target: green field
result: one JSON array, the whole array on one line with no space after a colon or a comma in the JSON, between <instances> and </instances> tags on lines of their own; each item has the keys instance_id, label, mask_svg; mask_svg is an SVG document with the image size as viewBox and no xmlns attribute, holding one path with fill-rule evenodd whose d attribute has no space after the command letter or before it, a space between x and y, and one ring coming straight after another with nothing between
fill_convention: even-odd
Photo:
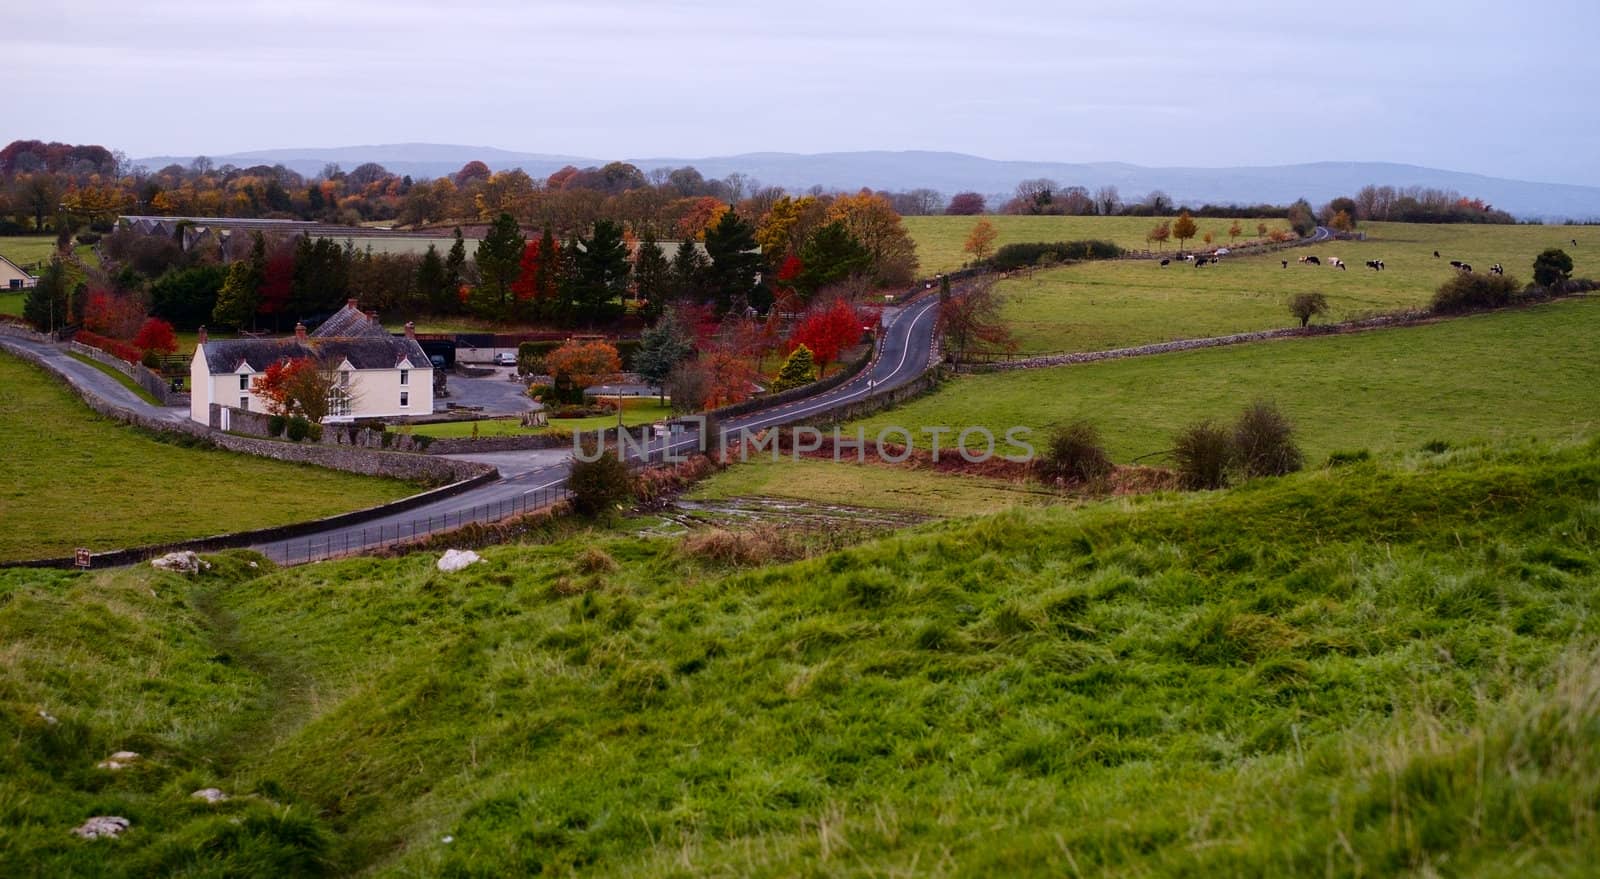
<instances>
[{"instance_id":1,"label":"green field","mask_svg":"<svg viewBox=\"0 0 1600 879\"><path fill-rule=\"evenodd\" d=\"M30 270L33 265L48 259L55 251L55 235L39 236L0 236L0 254L19 266ZM98 265L98 259L92 246L80 245L74 249L75 254L89 265Z\"/></svg>"},{"instance_id":2,"label":"green field","mask_svg":"<svg viewBox=\"0 0 1600 879\"><path fill-rule=\"evenodd\" d=\"M1584 299L1438 322L1430 325L1306 339L1295 339L1044 369L957 377L937 392L863 422L870 438L887 426L988 426L999 434L1014 424L1037 428L1083 416L1099 426L1117 461L1168 449L1170 436L1184 425L1205 417L1230 418L1254 398L1274 399L1296 422L1303 446L1314 462L1332 451L1365 448L1377 453L1413 449L1432 438L1455 442L1473 438L1560 437L1600 430L1600 382L1595 382L1595 339L1600 336L1600 299Z\"/></svg>"},{"instance_id":3,"label":"green field","mask_svg":"<svg viewBox=\"0 0 1600 879\"><path fill-rule=\"evenodd\" d=\"M1058 500L1056 495L1031 486L969 476L937 473L928 470L804 459L767 460L736 464L698 484L687 496L697 500L717 500L740 497L784 497L824 503L893 510L931 516L960 516L997 511L1016 506L1035 506Z\"/></svg>"},{"instance_id":4,"label":"green field","mask_svg":"<svg viewBox=\"0 0 1600 879\"><path fill-rule=\"evenodd\" d=\"M0 354L0 434L6 437L5 455L0 456L0 561L66 555L80 545L99 551L206 536L308 520L386 502L419 491L416 486L393 480L371 479L324 469L166 443L93 415L72 393L36 368Z\"/></svg>"},{"instance_id":5,"label":"green field","mask_svg":"<svg viewBox=\"0 0 1600 879\"><path fill-rule=\"evenodd\" d=\"M1145 239L1147 232L1167 218L1133 217L988 215L983 217L965 216L910 216L902 218L904 225L917 247L920 275L927 276L957 269L972 258L963 249L967 236L980 219L989 221L999 233L994 246L1015 243L1067 241L1094 239L1109 241L1129 250L1142 251L1152 247ZM1233 220L1196 218L1200 235L1212 232L1217 246L1229 245L1227 231ZM1290 228L1285 221L1278 219L1239 220L1244 230L1238 243L1257 238L1256 224L1266 223L1269 230ZM1190 248L1201 246L1201 239L1197 237ZM1177 242L1170 242L1166 249L1174 250Z\"/></svg>"},{"instance_id":6,"label":"green field","mask_svg":"<svg viewBox=\"0 0 1600 879\"><path fill-rule=\"evenodd\" d=\"M414 434L444 438L471 437L476 424L480 437L533 435L555 431L577 432L616 427L616 415L571 419L551 419L548 428L523 428L516 418L487 419L475 421L442 422L414 425L409 428ZM662 406L655 397L643 398L623 398L623 423L628 426L652 423L671 417L670 404Z\"/></svg>"},{"instance_id":7,"label":"green field","mask_svg":"<svg viewBox=\"0 0 1600 879\"><path fill-rule=\"evenodd\" d=\"M687 542L552 529L454 575L437 571L434 554L329 562L277 573L229 553L194 580L150 571L0 573L0 872L6 875L371 876L1589 876L1600 852L1600 651L1600 445L1472 451L1262 481L1237 491L1005 513L930 526L797 563L731 571ZM79 842L68 832L91 815L125 815L134 827L118 841ZM144 757L119 773L93 767L121 748ZM213 807L190 793L214 785L231 798Z\"/></svg>"},{"instance_id":8,"label":"green field","mask_svg":"<svg viewBox=\"0 0 1600 879\"><path fill-rule=\"evenodd\" d=\"M1318 244L1262 256L1231 258L1199 270L1183 262L1165 268L1148 261L1103 261L1037 272L1001 282L997 289L1006 300L1004 313L1024 354L1089 351L1290 326L1298 322L1286 310L1287 298L1298 292L1323 292L1332 312L1318 321L1344 320L1370 313L1426 306L1437 287L1455 273L1447 261L1461 259L1481 272L1497 261L1524 283L1530 282L1533 258L1546 247L1565 245L1575 260L1575 277L1600 276L1600 235L1591 232L1593 247L1569 247L1571 237L1583 238L1585 227L1434 225L1384 223L1364 226L1370 240ZM1307 255L1338 256L1351 266L1347 270L1301 265L1297 259ZM1367 259L1383 259L1386 269L1380 273L1363 267Z\"/></svg>"},{"instance_id":9,"label":"green field","mask_svg":"<svg viewBox=\"0 0 1600 879\"><path fill-rule=\"evenodd\" d=\"M10 315L19 317L23 314L24 302L26 294L21 292L2 292L0 296L0 315Z\"/></svg>"}]
</instances>

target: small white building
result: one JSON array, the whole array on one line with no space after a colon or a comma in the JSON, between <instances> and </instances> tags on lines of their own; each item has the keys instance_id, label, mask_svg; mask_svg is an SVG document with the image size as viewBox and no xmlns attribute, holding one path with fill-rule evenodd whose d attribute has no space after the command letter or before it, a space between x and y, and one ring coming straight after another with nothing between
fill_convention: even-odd
<instances>
[{"instance_id":1,"label":"small white building","mask_svg":"<svg viewBox=\"0 0 1600 879\"><path fill-rule=\"evenodd\" d=\"M327 422L351 421L360 418L393 418L431 414L433 410L433 367L415 338L414 328L408 323L403 337L386 332L374 317L361 312L354 298L309 335L301 324L292 338L209 340L202 328L191 365L191 419L209 425L211 403L258 412L267 411L266 401L255 392L255 378L277 362L311 357L327 369L336 370L341 391Z\"/></svg>"},{"instance_id":2,"label":"small white building","mask_svg":"<svg viewBox=\"0 0 1600 879\"><path fill-rule=\"evenodd\" d=\"M0 292L21 290L34 287L38 279L3 256L0 256Z\"/></svg>"}]
</instances>

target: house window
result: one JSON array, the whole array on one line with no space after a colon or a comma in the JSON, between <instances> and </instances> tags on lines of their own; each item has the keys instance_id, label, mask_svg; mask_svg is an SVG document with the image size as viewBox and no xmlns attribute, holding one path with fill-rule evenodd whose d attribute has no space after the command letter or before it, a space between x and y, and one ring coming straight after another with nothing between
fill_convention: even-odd
<instances>
[{"instance_id":1,"label":"house window","mask_svg":"<svg viewBox=\"0 0 1600 879\"><path fill-rule=\"evenodd\" d=\"M400 406L404 408L409 406L409 392L403 390L400 394Z\"/></svg>"},{"instance_id":2,"label":"house window","mask_svg":"<svg viewBox=\"0 0 1600 879\"><path fill-rule=\"evenodd\" d=\"M409 384L409 370L401 369L400 372L400 383L403 387Z\"/></svg>"},{"instance_id":3,"label":"house window","mask_svg":"<svg viewBox=\"0 0 1600 879\"><path fill-rule=\"evenodd\" d=\"M249 389L249 377L246 373L239 375L239 390L246 391Z\"/></svg>"},{"instance_id":4,"label":"house window","mask_svg":"<svg viewBox=\"0 0 1600 879\"><path fill-rule=\"evenodd\" d=\"M239 401L239 408L248 411L249 409L249 396L240 396Z\"/></svg>"},{"instance_id":5,"label":"house window","mask_svg":"<svg viewBox=\"0 0 1600 879\"><path fill-rule=\"evenodd\" d=\"M348 386L350 382L350 372L347 370L341 370L339 374L339 384L342 386Z\"/></svg>"}]
</instances>

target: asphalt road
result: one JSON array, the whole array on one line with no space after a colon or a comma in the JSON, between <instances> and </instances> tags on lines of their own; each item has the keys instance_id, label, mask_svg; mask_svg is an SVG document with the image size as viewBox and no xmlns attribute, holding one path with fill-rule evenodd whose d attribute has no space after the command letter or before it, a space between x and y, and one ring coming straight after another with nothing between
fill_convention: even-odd
<instances>
[{"instance_id":1,"label":"asphalt road","mask_svg":"<svg viewBox=\"0 0 1600 879\"><path fill-rule=\"evenodd\" d=\"M65 349L56 345L12 336L0 336L0 345L31 352L42 357L68 376L70 383L118 405L162 420L181 422L189 418L189 409L181 407L163 407L150 404L106 373L67 354Z\"/></svg>"},{"instance_id":2,"label":"asphalt road","mask_svg":"<svg viewBox=\"0 0 1600 879\"><path fill-rule=\"evenodd\" d=\"M499 480L438 501L355 525L331 528L317 534L252 546L273 559L291 563L332 554L345 554L475 522L490 522L540 507L559 496L567 476L568 453L512 452L459 456L496 465L503 474ZM904 384L921 375L929 366L937 319L937 296L913 300L889 316L877 358L850 382L805 400L721 422L724 431L757 430L792 423ZM699 433L687 431L650 442L649 455L659 458L666 449L684 456L700 446Z\"/></svg>"}]
</instances>

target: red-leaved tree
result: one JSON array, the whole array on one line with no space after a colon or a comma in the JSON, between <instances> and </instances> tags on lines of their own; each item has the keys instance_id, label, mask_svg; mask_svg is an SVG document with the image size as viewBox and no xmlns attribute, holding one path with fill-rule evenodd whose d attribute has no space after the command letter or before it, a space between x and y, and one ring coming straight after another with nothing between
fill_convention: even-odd
<instances>
[{"instance_id":1,"label":"red-leaved tree","mask_svg":"<svg viewBox=\"0 0 1600 879\"><path fill-rule=\"evenodd\" d=\"M841 298L828 303L814 307L806 313L789 338L787 348L790 352L800 344L806 345L813 353L820 370L835 361L844 350L858 343L863 335L862 320L852 305Z\"/></svg>"},{"instance_id":2,"label":"red-leaved tree","mask_svg":"<svg viewBox=\"0 0 1600 879\"><path fill-rule=\"evenodd\" d=\"M258 288L258 313L265 318L270 318L275 327L281 316L287 312L290 298L294 265L294 252L292 244L278 244L269 251L262 279Z\"/></svg>"},{"instance_id":3,"label":"red-leaved tree","mask_svg":"<svg viewBox=\"0 0 1600 879\"><path fill-rule=\"evenodd\" d=\"M144 307L131 294L121 294L105 289L91 289L86 295L81 310L83 327L94 333L110 338L127 340L137 332L146 315Z\"/></svg>"},{"instance_id":4,"label":"red-leaved tree","mask_svg":"<svg viewBox=\"0 0 1600 879\"><path fill-rule=\"evenodd\" d=\"M163 354L174 354L178 347L173 326L161 318L151 317L146 319L133 339L131 344L145 351L153 351Z\"/></svg>"},{"instance_id":5,"label":"red-leaved tree","mask_svg":"<svg viewBox=\"0 0 1600 879\"><path fill-rule=\"evenodd\" d=\"M518 277L510 287L516 299L521 302L552 299L558 295L556 266L560 251L559 242L552 248L548 260L542 252L541 239L531 237L526 244L521 258Z\"/></svg>"}]
</instances>

